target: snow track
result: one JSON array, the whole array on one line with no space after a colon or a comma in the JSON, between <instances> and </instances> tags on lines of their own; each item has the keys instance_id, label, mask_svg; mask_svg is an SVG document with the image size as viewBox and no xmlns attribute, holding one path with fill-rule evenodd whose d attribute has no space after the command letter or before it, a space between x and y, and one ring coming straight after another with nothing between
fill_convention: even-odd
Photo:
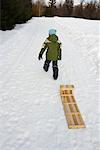
<instances>
[{"instance_id":1,"label":"snow track","mask_svg":"<svg viewBox=\"0 0 100 150\"><path fill-rule=\"evenodd\" d=\"M97 21L90 21L81 19L65 18L60 18L57 17L53 18L34 18L26 24L21 25L17 25L15 29L11 31L5 31L7 32L0 31L1 36L0 55L0 71L0 140L0 150L67 150L99 150L100 145L99 140L99 129L100 125L99 116L99 82L98 62L99 36L99 27L100 23ZM44 56L42 61L38 61L38 54L41 48L43 42L48 35L48 30L51 28L56 28L58 32L58 36L62 42L62 61L59 61L59 77L57 81L54 81L52 77L52 66L50 66L49 72L45 73L42 68L45 58ZM85 121L86 125L86 129L72 130L68 130L61 102L59 92L59 88L60 84L74 84L75 88L75 96L81 112Z\"/></svg>"}]
</instances>

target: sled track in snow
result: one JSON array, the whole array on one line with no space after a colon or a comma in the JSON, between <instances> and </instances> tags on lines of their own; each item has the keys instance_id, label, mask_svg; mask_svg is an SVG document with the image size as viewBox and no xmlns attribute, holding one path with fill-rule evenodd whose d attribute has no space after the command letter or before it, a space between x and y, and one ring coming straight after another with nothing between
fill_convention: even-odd
<instances>
[{"instance_id":1,"label":"sled track in snow","mask_svg":"<svg viewBox=\"0 0 100 150\"><path fill-rule=\"evenodd\" d=\"M5 71L7 72L5 74L7 75L3 78L7 79L3 81L2 89L4 85L5 87L6 82L10 79L13 72L17 67L24 56L28 54L26 53L30 52L28 51L30 46L32 46L33 41L34 37L34 33L32 37L30 35L29 43L25 45L23 49L21 49L21 52L17 55L16 59L12 62L12 69L11 67L9 72L9 69ZM36 40L36 36L35 38L34 42ZM17 60L17 61L16 62L16 60Z\"/></svg>"}]
</instances>

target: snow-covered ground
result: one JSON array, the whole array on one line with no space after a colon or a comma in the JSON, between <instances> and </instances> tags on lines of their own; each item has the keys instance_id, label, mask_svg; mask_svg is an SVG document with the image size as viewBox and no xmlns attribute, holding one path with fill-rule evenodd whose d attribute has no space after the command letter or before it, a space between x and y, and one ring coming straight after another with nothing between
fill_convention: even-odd
<instances>
[{"instance_id":1,"label":"snow-covered ground","mask_svg":"<svg viewBox=\"0 0 100 150\"><path fill-rule=\"evenodd\" d=\"M17 25L15 29L11 31L0 31L0 37L1 35L0 44L0 95L0 150L99 150L100 146L100 131L99 94L99 62L98 51L100 47L100 42L99 38L100 32L99 28L100 26L100 21L95 21L71 18L46 18L34 18L27 23L28 24ZM59 61L59 77L57 81L54 81L52 77L52 66L49 71L50 72L45 73L42 68L45 57L39 62L37 58L43 42L48 35L48 30L51 28L56 28L58 32L58 35L62 43L62 61ZM76 98L79 108L82 114L86 124L86 129L68 129L60 97L59 90L60 84L74 84L75 88L74 94Z\"/></svg>"}]
</instances>

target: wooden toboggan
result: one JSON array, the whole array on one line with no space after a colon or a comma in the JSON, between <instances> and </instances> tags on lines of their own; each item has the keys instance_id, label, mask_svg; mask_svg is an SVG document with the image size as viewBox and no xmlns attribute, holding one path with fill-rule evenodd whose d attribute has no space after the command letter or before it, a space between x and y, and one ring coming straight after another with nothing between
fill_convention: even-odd
<instances>
[{"instance_id":1,"label":"wooden toboggan","mask_svg":"<svg viewBox=\"0 0 100 150\"><path fill-rule=\"evenodd\" d=\"M61 85L60 88L60 93L63 106L63 107L65 114L68 124L68 128L71 129L80 128L84 128L86 127L81 114L78 107L75 99L73 93L74 86L72 85Z\"/></svg>"}]
</instances>

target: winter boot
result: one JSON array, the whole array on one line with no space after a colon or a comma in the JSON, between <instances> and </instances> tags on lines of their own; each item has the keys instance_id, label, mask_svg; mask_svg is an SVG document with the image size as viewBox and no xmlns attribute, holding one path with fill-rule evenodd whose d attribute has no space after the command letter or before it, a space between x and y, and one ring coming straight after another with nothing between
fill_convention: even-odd
<instances>
[{"instance_id":1,"label":"winter boot","mask_svg":"<svg viewBox=\"0 0 100 150\"><path fill-rule=\"evenodd\" d=\"M43 68L46 72L48 71L50 62L49 61L45 61Z\"/></svg>"},{"instance_id":2,"label":"winter boot","mask_svg":"<svg viewBox=\"0 0 100 150\"><path fill-rule=\"evenodd\" d=\"M53 66L53 76L54 80L57 80L58 76L58 67L57 66Z\"/></svg>"}]
</instances>

